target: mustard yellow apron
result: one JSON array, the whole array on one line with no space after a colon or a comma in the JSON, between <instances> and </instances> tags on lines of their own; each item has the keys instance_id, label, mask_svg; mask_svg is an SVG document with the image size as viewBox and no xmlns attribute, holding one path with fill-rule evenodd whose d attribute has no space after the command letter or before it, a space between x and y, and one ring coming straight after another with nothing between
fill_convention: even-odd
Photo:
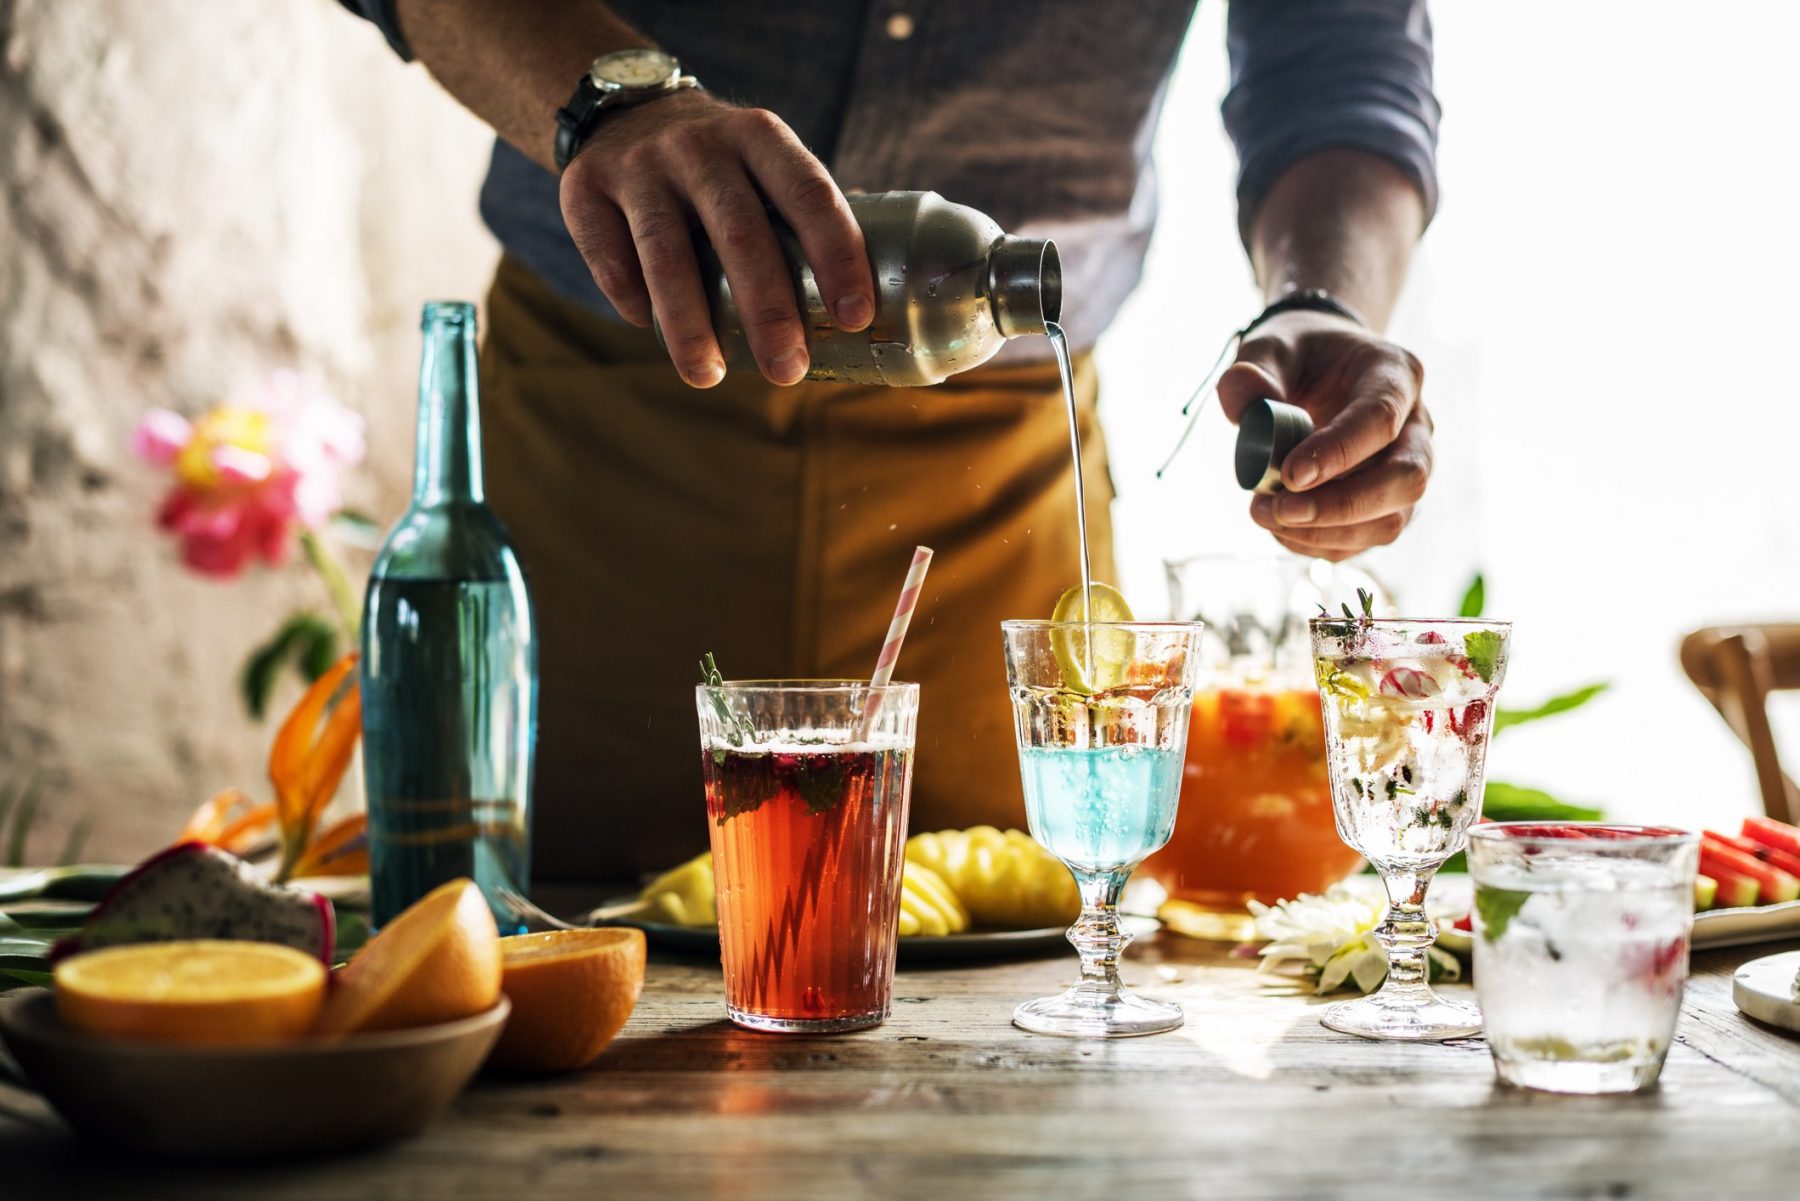
<instances>
[{"instance_id":1,"label":"mustard yellow apron","mask_svg":"<svg viewBox=\"0 0 1800 1201\"><path fill-rule=\"evenodd\" d=\"M707 844L694 697L700 655L712 650L727 678L865 677L871 672L915 544L937 551L896 675L922 684L911 820L913 831L985 823L1025 826L998 622L1009 617L1046 617L1059 593L1078 578L1078 550L1065 412L1053 363L981 369L926 390L811 383L780 389L745 371L704 392L682 385L651 333L604 320L557 296L526 268L503 259L492 287L482 367L485 472L489 499L511 531L532 588L540 629L540 708L533 851L539 881L620 880L697 855ZM1112 579L1111 500L1090 355L1075 363L1095 575Z\"/></svg>"}]
</instances>

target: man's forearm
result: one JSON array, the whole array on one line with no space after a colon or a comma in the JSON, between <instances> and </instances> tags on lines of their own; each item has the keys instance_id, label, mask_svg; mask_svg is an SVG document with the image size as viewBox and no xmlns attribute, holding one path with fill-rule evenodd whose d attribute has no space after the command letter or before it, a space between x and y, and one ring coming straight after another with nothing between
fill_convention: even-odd
<instances>
[{"instance_id":1,"label":"man's forearm","mask_svg":"<svg viewBox=\"0 0 1800 1201\"><path fill-rule=\"evenodd\" d=\"M1330 149L1299 159L1278 177L1259 207L1252 227L1251 258L1267 301L1299 289L1322 288L1355 310L1376 329L1384 331L1403 284L1411 252L1423 229L1424 207L1416 187L1401 170L1379 155L1352 149Z\"/></svg>"},{"instance_id":2,"label":"man's forearm","mask_svg":"<svg viewBox=\"0 0 1800 1201\"><path fill-rule=\"evenodd\" d=\"M399 23L414 53L448 91L510 143L547 168L554 165L555 111L568 100L580 75L596 57L611 51L653 44L594 0L508 0L502 5L489 0L397 0Z\"/></svg>"}]
</instances>

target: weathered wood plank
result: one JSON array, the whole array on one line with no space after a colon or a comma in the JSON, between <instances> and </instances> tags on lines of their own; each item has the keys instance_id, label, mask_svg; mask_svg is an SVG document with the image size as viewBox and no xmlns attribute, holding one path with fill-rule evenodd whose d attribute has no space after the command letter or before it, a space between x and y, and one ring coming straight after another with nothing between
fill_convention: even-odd
<instances>
[{"instance_id":1,"label":"weathered wood plank","mask_svg":"<svg viewBox=\"0 0 1800 1201\"><path fill-rule=\"evenodd\" d=\"M626 1034L594 1069L556 1081L483 1081L423 1138L380 1154L254 1170L119 1162L77 1149L28 1096L0 1091L0 1169L19 1196L173 1198L447 1198L524 1195L547 1200L604 1197L954 1198L967 1196L1142 1197L1789 1197L1800 1172L1800 1042L1746 1023L1729 1005L1729 970L1753 952L1717 952L1697 959L1680 1037L1656 1092L1620 1099L1550 1097L1497 1088L1480 1039L1437 1046L1375 1045L1321 1028L1314 998L1270 993L1247 966L1204 946L1160 938L1135 954L1128 974L1147 990L1182 1002L1190 1022L1177 1034L1108 1044L1027 1036L1008 1024L1013 1004L1065 984L1073 965L1062 959L903 971L893 1019L878 1030L834 1038L789 1038L743 1033L723 1021L716 965L660 960Z\"/></svg>"}]
</instances>

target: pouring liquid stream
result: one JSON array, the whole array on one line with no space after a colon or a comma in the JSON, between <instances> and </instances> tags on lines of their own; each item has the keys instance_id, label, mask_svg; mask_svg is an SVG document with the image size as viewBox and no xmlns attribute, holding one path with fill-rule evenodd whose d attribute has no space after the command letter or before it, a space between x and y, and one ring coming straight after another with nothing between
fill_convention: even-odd
<instances>
[{"instance_id":1,"label":"pouring liquid stream","mask_svg":"<svg viewBox=\"0 0 1800 1201\"><path fill-rule=\"evenodd\" d=\"M1057 322L1046 322L1046 333L1056 357L1062 385L1069 431L1073 469L1077 523L1080 546L1080 574L1083 602L1083 665L1089 679L1093 677L1091 657L1091 630L1085 628L1091 619L1091 565L1088 540L1081 444L1070 354L1064 331Z\"/></svg>"}]
</instances>

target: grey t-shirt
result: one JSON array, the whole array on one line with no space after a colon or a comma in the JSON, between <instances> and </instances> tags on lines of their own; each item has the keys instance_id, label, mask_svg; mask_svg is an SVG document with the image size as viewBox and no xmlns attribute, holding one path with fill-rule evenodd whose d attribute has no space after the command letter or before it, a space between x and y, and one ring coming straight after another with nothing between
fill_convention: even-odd
<instances>
[{"instance_id":1,"label":"grey t-shirt","mask_svg":"<svg viewBox=\"0 0 1800 1201\"><path fill-rule=\"evenodd\" d=\"M672 53L711 91L734 102L769 109L784 119L848 190L928 189L987 213L1011 233L1056 239L1064 268L1064 325L1077 346L1092 345L1138 281L1158 205L1151 144L1167 80L1192 17L1196 0L820 0L608 0L611 9ZM1235 0L1227 16L1232 85L1222 105L1225 125L1238 151L1240 230L1281 170L1303 155L1332 146L1364 149L1391 159L1417 184L1429 215L1436 205L1435 153L1439 108L1432 90L1432 35L1424 0ZM506 250L568 298L613 317L562 223L555 176L498 140L480 201L482 216ZM341 0L378 24L399 53L409 53L389 0Z\"/></svg>"}]
</instances>

